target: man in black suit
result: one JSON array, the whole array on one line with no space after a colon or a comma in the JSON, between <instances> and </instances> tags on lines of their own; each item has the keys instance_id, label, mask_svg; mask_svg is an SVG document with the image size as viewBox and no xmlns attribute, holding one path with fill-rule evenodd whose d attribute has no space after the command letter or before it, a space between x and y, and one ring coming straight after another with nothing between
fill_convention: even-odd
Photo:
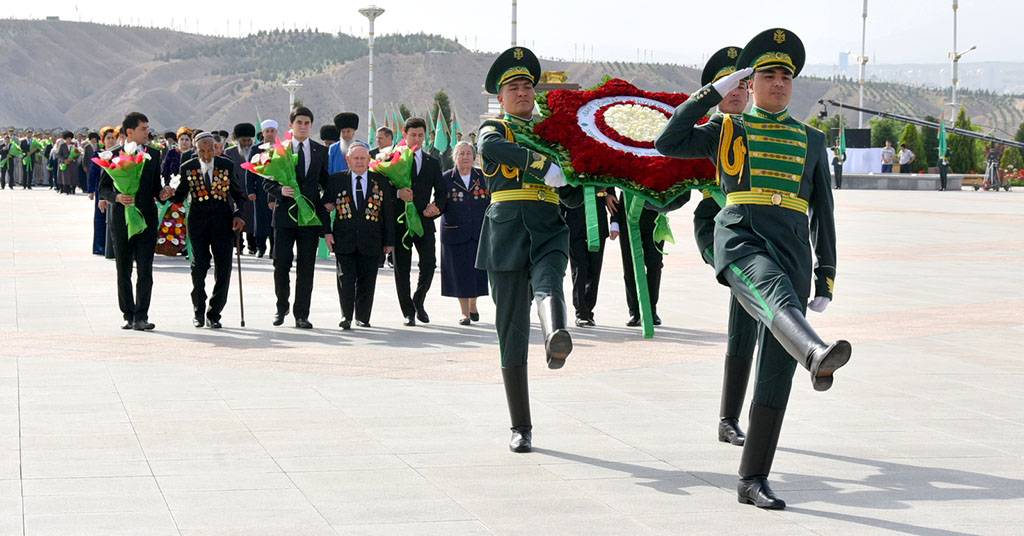
<instances>
[{"instance_id":1,"label":"man in black suit","mask_svg":"<svg viewBox=\"0 0 1024 536\"><path fill-rule=\"evenodd\" d=\"M132 112L126 115L122 123L122 131L126 137L125 145L108 149L115 156L124 151L146 152L150 157L145 161L138 188L134 196L118 192L111 177L106 172L102 174L99 185L99 194L108 204L108 210L113 210L111 223L117 275L118 299L124 320L121 328L142 331L155 329L155 325L147 320L153 282L152 267L156 244L157 228L156 199L165 200L173 194L174 190L168 187L161 190L159 151L148 146L148 118L140 112ZM137 207L145 218L146 228L140 233L129 238L125 216L125 208L131 206ZM131 282L133 263L138 272L134 297Z\"/></svg>"},{"instance_id":2,"label":"man in black suit","mask_svg":"<svg viewBox=\"0 0 1024 536\"><path fill-rule=\"evenodd\" d=\"M396 215L404 213L406 201L412 201L421 217L423 234L418 237L411 235L403 241L407 228L405 223L397 223L395 227L394 272L401 310L407 326L414 326L417 319L423 323L429 323L429 317L424 308L426 294L431 285L436 267L435 229L433 220L444 211L445 197L441 166L438 160L422 149L426 132L426 122L420 118L410 118L405 125L405 137L408 147L419 147L415 154L412 187L399 189L397 198L394 202ZM419 276L415 292L410 296L411 247L417 250Z\"/></svg>"},{"instance_id":3,"label":"man in black suit","mask_svg":"<svg viewBox=\"0 0 1024 536\"><path fill-rule=\"evenodd\" d=\"M585 204L575 208L561 207L570 232L569 245L569 256L572 278L572 300L575 311L577 327L591 327L595 325L593 310L596 304L603 259L605 241L609 234L608 217L606 203L607 192L605 188L596 188L596 203L599 238L599 248L596 252L589 250Z\"/></svg>"},{"instance_id":4,"label":"man in black suit","mask_svg":"<svg viewBox=\"0 0 1024 536\"><path fill-rule=\"evenodd\" d=\"M194 310L194 326L201 329L208 320L210 328L219 329L221 313L226 303L231 275L231 256L234 239L234 231L240 231L244 227L243 208L246 201L244 192L235 180L234 162L227 158L214 156L214 138L212 134L204 133L196 137L195 142L198 156L180 165L181 180L172 198L174 203L183 203L187 195L191 198L187 226L192 256L191 274L193 285L191 296ZM208 310L206 301L205 280L213 257L215 282Z\"/></svg>"},{"instance_id":5,"label":"man in black suit","mask_svg":"<svg viewBox=\"0 0 1024 536\"><path fill-rule=\"evenodd\" d=\"M273 323L276 327L282 325L288 313L290 293L290 270L294 258L296 262L296 289L293 313L296 327L302 329L312 329L312 324L308 321L316 256L319 240L324 233L328 219L322 200L322 191L328 187L327 148L310 139L313 122L313 114L307 107L299 106L290 113L290 125L293 137L291 143L294 154L298 155L296 174L300 192L270 180L264 180L264 190L277 201L273 211L274 241L274 274L277 309ZM291 217L297 213L294 198L297 194L304 196L317 213L321 225L300 226ZM297 259L292 249L297 247Z\"/></svg>"},{"instance_id":6,"label":"man in black suit","mask_svg":"<svg viewBox=\"0 0 1024 536\"><path fill-rule=\"evenodd\" d=\"M8 175L11 177L10 185L13 190L13 170L11 170L12 163L9 157L9 151L11 143L17 142L13 136L12 131L8 131L0 141L0 162L3 162L0 166L0 189L6 188Z\"/></svg>"},{"instance_id":7,"label":"man in black suit","mask_svg":"<svg viewBox=\"0 0 1024 536\"><path fill-rule=\"evenodd\" d=\"M23 174L22 181L22 185L23 189L32 189L34 174L34 170L36 158L39 152L37 148L33 147L34 137L34 131L30 129L26 131L26 137L20 141L21 149L25 156L22 157Z\"/></svg>"},{"instance_id":8,"label":"man in black suit","mask_svg":"<svg viewBox=\"0 0 1024 536\"><path fill-rule=\"evenodd\" d=\"M357 326L369 328L379 260L382 254L390 253L393 247L395 216L393 212L394 192L386 178L368 170L369 156L368 148L360 142L349 147L347 158L348 170L331 175L329 192L324 197L328 209L337 210L332 226L332 232L325 235L328 246L336 255L342 320L339 326L346 330L350 329L354 310Z\"/></svg>"},{"instance_id":9,"label":"man in black suit","mask_svg":"<svg viewBox=\"0 0 1024 536\"><path fill-rule=\"evenodd\" d=\"M375 158L382 148L389 148L393 146L394 142L393 130L386 126L379 127L375 133L376 147L371 149L369 155L371 159Z\"/></svg>"}]
</instances>

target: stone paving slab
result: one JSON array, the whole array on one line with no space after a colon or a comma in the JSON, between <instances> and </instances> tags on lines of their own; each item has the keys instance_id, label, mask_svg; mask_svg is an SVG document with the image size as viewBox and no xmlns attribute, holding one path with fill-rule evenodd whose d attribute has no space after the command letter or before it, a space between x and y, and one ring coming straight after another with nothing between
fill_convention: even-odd
<instances>
[{"instance_id":1,"label":"stone paving slab","mask_svg":"<svg viewBox=\"0 0 1024 536\"><path fill-rule=\"evenodd\" d=\"M840 266L835 304L810 319L826 339L844 337L854 343L854 358L827 393L815 393L799 370L771 480L790 508L770 513L735 502L739 449L715 441L727 298L693 250L688 209L671 217L678 244L669 246L659 314L665 322L652 341L626 326L618 244L609 242L595 328L572 330L577 348L565 369L550 372L541 363L530 368L536 450L528 455L511 455L489 298L480 299L482 323L458 327L457 304L433 289L426 302L433 322L413 328L402 327L390 269L381 271L371 328L341 333L331 261L318 261L311 332L270 326L274 297L269 260L243 257L246 329L239 325L237 285L234 281L222 331L196 330L190 324L188 265L183 258L157 257L151 333L122 332L118 320L113 262L89 254L91 205L83 196L0 190L0 310L0 534L336 535L341 534L720 534L730 527L757 534L1014 534L1024 525L1024 362L1024 289L1019 276L1024 268L1024 198L1021 193L837 191ZM535 326L533 357L543 355Z\"/></svg>"}]
</instances>

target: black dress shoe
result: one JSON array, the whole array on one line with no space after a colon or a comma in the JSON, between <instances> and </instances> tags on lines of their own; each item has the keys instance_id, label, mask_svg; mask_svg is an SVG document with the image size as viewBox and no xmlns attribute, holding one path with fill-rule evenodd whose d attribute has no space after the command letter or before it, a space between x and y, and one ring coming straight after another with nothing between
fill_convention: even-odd
<instances>
[{"instance_id":1,"label":"black dress shoe","mask_svg":"<svg viewBox=\"0 0 1024 536\"><path fill-rule=\"evenodd\" d=\"M280 326L283 324L286 314L287 313L278 313L274 315L273 325L276 326Z\"/></svg>"},{"instance_id":2,"label":"black dress shoe","mask_svg":"<svg viewBox=\"0 0 1024 536\"><path fill-rule=\"evenodd\" d=\"M738 502L745 504L751 504L759 508L780 510L785 509L786 505L784 501L778 498L771 489L766 478L762 477L753 477L749 479L741 479L737 487L738 497Z\"/></svg>"},{"instance_id":3,"label":"black dress shoe","mask_svg":"<svg viewBox=\"0 0 1024 536\"><path fill-rule=\"evenodd\" d=\"M258 250L257 253L257 257L259 258L263 258L265 254L265 250Z\"/></svg>"},{"instance_id":4,"label":"black dress shoe","mask_svg":"<svg viewBox=\"0 0 1024 536\"><path fill-rule=\"evenodd\" d=\"M347 330L351 329L351 321L346 319L344 320L343 320L339 323L339 327L343 329L343 330Z\"/></svg>"},{"instance_id":5,"label":"black dress shoe","mask_svg":"<svg viewBox=\"0 0 1024 536\"><path fill-rule=\"evenodd\" d=\"M410 315L405 317L405 320L404 325L407 326L415 326L416 324L416 319L414 315Z\"/></svg>"},{"instance_id":6,"label":"black dress shoe","mask_svg":"<svg viewBox=\"0 0 1024 536\"><path fill-rule=\"evenodd\" d=\"M658 326L659 326L663 323L662 322L660 318L657 314L652 314L652 317L653 325Z\"/></svg>"},{"instance_id":7,"label":"black dress shoe","mask_svg":"<svg viewBox=\"0 0 1024 536\"><path fill-rule=\"evenodd\" d=\"M429 316L424 309L417 309L416 313L416 317L418 321L425 324L430 322Z\"/></svg>"},{"instance_id":8,"label":"black dress shoe","mask_svg":"<svg viewBox=\"0 0 1024 536\"><path fill-rule=\"evenodd\" d=\"M631 327L635 327L640 326L641 322L640 317L638 316L631 316L629 320L626 322L626 326Z\"/></svg>"},{"instance_id":9,"label":"black dress shoe","mask_svg":"<svg viewBox=\"0 0 1024 536\"><path fill-rule=\"evenodd\" d=\"M313 325L306 319L295 319L295 327L299 329L312 329Z\"/></svg>"},{"instance_id":10,"label":"black dress shoe","mask_svg":"<svg viewBox=\"0 0 1024 536\"><path fill-rule=\"evenodd\" d=\"M480 318L479 313L477 312L471 312L470 315L470 320L474 322L479 322Z\"/></svg>"},{"instance_id":11,"label":"black dress shoe","mask_svg":"<svg viewBox=\"0 0 1024 536\"><path fill-rule=\"evenodd\" d=\"M136 320L132 328L137 331L149 331L155 329L155 324L151 323L146 320Z\"/></svg>"},{"instance_id":12,"label":"black dress shoe","mask_svg":"<svg viewBox=\"0 0 1024 536\"><path fill-rule=\"evenodd\" d=\"M369 322L368 321L356 320L356 324L358 327L365 328L370 328L371 326Z\"/></svg>"},{"instance_id":13,"label":"black dress shoe","mask_svg":"<svg viewBox=\"0 0 1024 536\"><path fill-rule=\"evenodd\" d=\"M463 317L458 321L459 325L467 326L472 324L471 319L468 317Z\"/></svg>"},{"instance_id":14,"label":"black dress shoe","mask_svg":"<svg viewBox=\"0 0 1024 536\"><path fill-rule=\"evenodd\" d=\"M134 322L130 320L124 320L121 326L121 329L125 330L129 330L134 328Z\"/></svg>"},{"instance_id":15,"label":"black dress shoe","mask_svg":"<svg viewBox=\"0 0 1024 536\"><path fill-rule=\"evenodd\" d=\"M527 453L532 451L532 427L525 427L520 429L512 428L512 435L509 446L511 452L520 453Z\"/></svg>"},{"instance_id":16,"label":"black dress shoe","mask_svg":"<svg viewBox=\"0 0 1024 536\"><path fill-rule=\"evenodd\" d=\"M222 325L220 321L218 320L208 319L208 326L212 329L221 329Z\"/></svg>"},{"instance_id":17,"label":"black dress shoe","mask_svg":"<svg viewBox=\"0 0 1024 536\"><path fill-rule=\"evenodd\" d=\"M740 446L744 445L746 436L740 428L737 419L729 418L720 420L718 427L718 437L720 442L731 443L729 444Z\"/></svg>"},{"instance_id":18,"label":"black dress shoe","mask_svg":"<svg viewBox=\"0 0 1024 536\"><path fill-rule=\"evenodd\" d=\"M193 320L193 326L197 328L201 328L204 327L205 323L204 319L201 317L194 317Z\"/></svg>"}]
</instances>

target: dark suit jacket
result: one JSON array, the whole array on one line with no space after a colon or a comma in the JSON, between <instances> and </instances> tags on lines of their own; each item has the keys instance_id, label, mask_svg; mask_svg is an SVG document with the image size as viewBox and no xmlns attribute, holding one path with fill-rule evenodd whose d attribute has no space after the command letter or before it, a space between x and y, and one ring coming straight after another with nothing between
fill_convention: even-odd
<instances>
[{"instance_id":1,"label":"dark suit jacket","mask_svg":"<svg viewBox=\"0 0 1024 536\"><path fill-rule=\"evenodd\" d=\"M230 226L232 217L240 217L246 200L244 193L232 179L234 163L222 156L214 158L214 177L211 183L207 183L201 172L201 162L197 157L183 163L180 168L181 180L171 200L175 203L183 203L187 195L191 197L188 215L188 227L190 232L194 232L204 225L225 225Z\"/></svg>"},{"instance_id":2,"label":"dark suit jacket","mask_svg":"<svg viewBox=\"0 0 1024 536\"><path fill-rule=\"evenodd\" d=\"M321 223L321 233L328 228L329 215L324 208L322 200L322 192L327 190L329 181L327 148L320 144L310 139L310 159L308 172L296 163L296 172L301 194L305 196L316 211ZM295 199L281 195L282 187L279 183L270 180L264 180L263 189L271 196L277 200L272 219L274 228L298 228L297 224L288 213L295 205Z\"/></svg>"},{"instance_id":3,"label":"dark suit jacket","mask_svg":"<svg viewBox=\"0 0 1024 536\"><path fill-rule=\"evenodd\" d=\"M150 159L145 162L138 191L135 195L135 206L142 212L147 224L147 231L156 229L157 223L157 215L156 204L162 184L159 176L160 166L159 151L147 146L145 150L149 153ZM118 193L110 176L104 171L100 179L99 190L100 197L113 205L112 226L119 231L126 230L124 211L125 207L116 201ZM116 155L120 153L122 146L118 145L109 150Z\"/></svg>"},{"instance_id":4,"label":"dark suit jacket","mask_svg":"<svg viewBox=\"0 0 1024 536\"><path fill-rule=\"evenodd\" d=\"M478 242L485 212L490 202L490 198L483 173L477 168L472 168L469 188L466 187L456 167L445 172L443 176L446 199L445 210L441 217L441 243L452 245L473 241Z\"/></svg>"},{"instance_id":5,"label":"dark suit jacket","mask_svg":"<svg viewBox=\"0 0 1024 536\"><path fill-rule=\"evenodd\" d=\"M349 255L355 253L366 256L382 256L384 246L394 246L394 229L396 216L393 211L395 191L386 177L371 171L367 171L367 184L365 184L365 201L361 207L355 207L355 194L352 188L352 178L351 171L343 171L330 175L329 184L324 196L324 203L334 203L337 212L331 227L335 242L333 248L338 255Z\"/></svg>"},{"instance_id":6,"label":"dark suit jacket","mask_svg":"<svg viewBox=\"0 0 1024 536\"><path fill-rule=\"evenodd\" d=\"M422 156L422 163L419 170L414 170L412 185L414 197L413 202L419 214L423 225L424 235L433 234L435 231L434 218L427 218L422 214L429 203L433 200L439 210L443 213L445 209L446 199L440 163L436 158L423 151ZM404 212L405 202L396 197L394 203L395 216ZM405 233L403 225L399 225L395 232Z\"/></svg>"},{"instance_id":7,"label":"dark suit jacket","mask_svg":"<svg viewBox=\"0 0 1024 536\"><path fill-rule=\"evenodd\" d=\"M245 170L241 168L241 164L248 161L248 150L243 152L240 146L236 145L224 151L222 156L233 162L234 166L232 177L232 181L237 185L240 190L245 190Z\"/></svg>"}]
</instances>

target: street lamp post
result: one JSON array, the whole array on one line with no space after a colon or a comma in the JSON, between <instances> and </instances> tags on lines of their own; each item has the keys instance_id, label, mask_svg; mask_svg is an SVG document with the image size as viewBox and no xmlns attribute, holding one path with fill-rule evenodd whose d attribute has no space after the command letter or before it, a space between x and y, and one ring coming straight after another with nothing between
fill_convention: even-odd
<instances>
[{"instance_id":1,"label":"street lamp post","mask_svg":"<svg viewBox=\"0 0 1024 536\"><path fill-rule=\"evenodd\" d=\"M368 112L366 124L369 131L367 140L374 140L375 133L371 131L373 127L371 119L374 110L373 93L374 71L373 55L374 41L374 22L376 18L383 14L385 10L374 5L360 9L359 13L365 16L369 21L369 34L368 38L369 52L369 75L368 98Z\"/></svg>"},{"instance_id":2,"label":"street lamp post","mask_svg":"<svg viewBox=\"0 0 1024 536\"><path fill-rule=\"evenodd\" d=\"M958 71L958 62L960 58L968 52L977 49L973 45L968 49L961 52L957 52L957 18L958 0L953 0L953 51L949 53L952 63L952 99L950 104L953 109L953 114L956 114L957 99Z\"/></svg>"},{"instance_id":3,"label":"street lamp post","mask_svg":"<svg viewBox=\"0 0 1024 536\"><path fill-rule=\"evenodd\" d=\"M290 80L282 86L289 94L289 115L294 107L295 99L295 93L304 85L294 80Z\"/></svg>"},{"instance_id":4,"label":"street lamp post","mask_svg":"<svg viewBox=\"0 0 1024 536\"><path fill-rule=\"evenodd\" d=\"M511 32L511 46L514 47L517 45L517 0L512 0L512 9Z\"/></svg>"},{"instance_id":5,"label":"street lamp post","mask_svg":"<svg viewBox=\"0 0 1024 536\"><path fill-rule=\"evenodd\" d=\"M859 66L859 107L863 109L864 103L865 70L868 59L866 56L866 30L867 8L868 0L864 0L863 4L862 19L862 51L858 58ZM863 128L864 115L864 111L858 111L858 128Z\"/></svg>"}]
</instances>

